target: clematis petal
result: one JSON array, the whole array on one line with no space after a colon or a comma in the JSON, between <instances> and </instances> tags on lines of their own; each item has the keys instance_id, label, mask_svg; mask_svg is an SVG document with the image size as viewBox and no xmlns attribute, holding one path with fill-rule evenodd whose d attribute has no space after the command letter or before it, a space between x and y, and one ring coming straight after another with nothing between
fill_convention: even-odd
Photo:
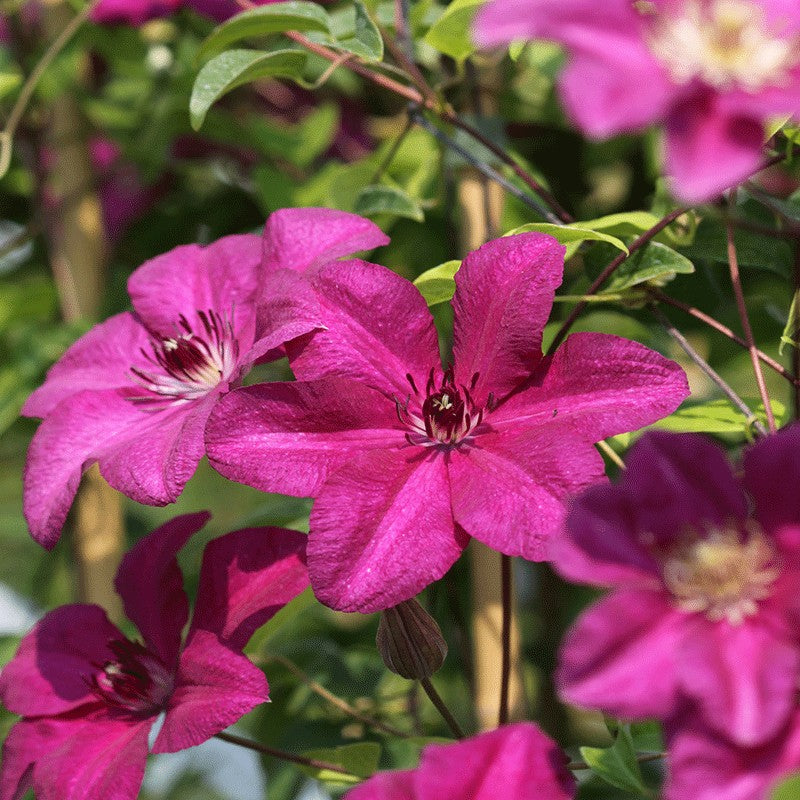
<instances>
[{"instance_id":1,"label":"clematis petal","mask_svg":"<svg viewBox=\"0 0 800 800\"><path fill-rule=\"evenodd\" d=\"M319 381L263 384L236 390L222 400L211 415L206 432L206 447L212 466L225 476L265 491L278 492L295 496L315 496L330 473L361 452L377 448L390 449L405 445L404 433L398 421L394 404L378 392L351 380L327 378Z\"/></svg>"},{"instance_id":2,"label":"clematis petal","mask_svg":"<svg viewBox=\"0 0 800 800\"><path fill-rule=\"evenodd\" d=\"M560 430L542 428L533 434L515 435L511 433L496 434L488 433L476 437L475 446L451 451L448 467L451 485L453 514L456 521L470 535L492 548L508 555L520 555L530 560L540 561L550 558L553 540L559 535L566 511L564 503L566 496L605 477L603 460L593 446L564 436Z\"/></svg>"},{"instance_id":3,"label":"clematis petal","mask_svg":"<svg viewBox=\"0 0 800 800\"><path fill-rule=\"evenodd\" d=\"M263 270L271 270L281 268L302 272L340 258L388 244L390 239L371 221L354 214L327 208L291 208L274 211L266 222L263 238Z\"/></svg>"},{"instance_id":4,"label":"clematis petal","mask_svg":"<svg viewBox=\"0 0 800 800\"><path fill-rule=\"evenodd\" d=\"M723 526L731 521L746 518L747 508L746 499L734 476L722 450L705 437L689 434L650 432L639 440L626 459L627 469L621 483L631 498L630 524L639 536L646 534L651 541L671 543L680 537L687 527L703 531L710 525Z\"/></svg>"},{"instance_id":5,"label":"clematis petal","mask_svg":"<svg viewBox=\"0 0 800 800\"><path fill-rule=\"evenodd\" d=\"M33 770L33 786L38 800L136 800L145 770L149 729L153 720L111 716L104 710L69 723L59 718L22 722L34 726L33 739L55 734L55 747L38 759Z\"/></svg>"},{"instance_id":6,"label":"clematis petal","mask_svg":"<svg viewBox=\"0 0 800 800\"><path fill-rule=\"evenodd\" d=\"M675 193L686 202L694 204L714 198L724 190L739 183L757 170L762 160L764 135L762 122L755 117L728 113L719 103L714 93L693 96L673 108L666 120L666 172L672 178Z\"/></svg>"},{"instance_id":7,"label":"clematis petal","mask_svg":"<svg viewBox=\"0 0 800 800\"><path fill-rule=\"evenodd\" d=\"M290 601L308 587L309 581L305 561L306 535L282 528L269 527L239 530L209 542L204 552L197 599L189 636L190 642L196 630L204 630L216 634L223 643L234 649L242 649L255 631Z\"/></svg>"},{"instance_id":8,"label":"clematis petal","mask_svg":"<svg viewBox=\"0 0 800 800\"><path fill-rule=\"evenodd\" d=\"M651 553L636 526L638 507L637 495L618 486L612 487L604 485L588 488L571 501L564 529L567 535L558 538L554 544L551 555L555 568L569 580L599 586L628 585L641 586L661 584L661 565Z\"/></svg>"},{"instance_id":9,"label":"clematis petal","mask_svg":"<svg viewBox=\"0 0 800 800\"><path fill-rule=\"evenodd\" d=\"M636 342L612 335L596 333L576 333L568 337L549 362L543 363L540 376L536 376L529 387L513 396L491 413L491 425L498 430L533 428L567 422L588 441L596 442L616 434L637 429L671 413L690 394L685 374L678 364Z\"/></svg>"},{"instance_id":10,"label":"clematis petal","mask_svg":"<svg viewBox=\"0 0 800 800\"><path fill-rule=\"evenodd\" d=\"M774 630L765 621L762 614L756 619L749 619L736 626L725 621L714 624L696 625L685 641L680 663L681 681L684 691L702 707L704 716L718 731L739 744L749 746L759 745L771 738L785 725L795 704L795 696L800 670L800 654L787 633Z\"/></svg>"},{"instance_id":11,"label":"clematis petal","mask_svg":"<svg viewBox=\"0 0 800 800\"><path fill-rule=\"evenodd\" d=\"M450 504L450 489L444 460L440 454L413 449L397 452L375 450L358 456L330 476L316 500L311 514L308 560L312 586L318 599L334 609L367 613L387 608L412 597L425 587L445 574L467 544L467 537L454 525Z\"/></svg>"},{"instance_id":12,"label":"clematis petal","mask_svg":"<svg viewBox=\"0 0 800 800\"><path fill-rule=\"evenodd\" d=\"M420 766L414 773L415 799L420 800L493 800L498 797L498 787L502 787L503 796L520 800L570 800L575 794L575 780L566 768L567 758L557 745L532 723L518 723L505 726L473 738L450 745L430 745L423 751Z\"/></svg>"},{"instance_id":13,"label":"clematis petal","mask_svg":"<svg viewBox=\"0 0 800 800\"><path fill-rule=\"evenodd\" d=\"M484 46L499 45L522 39L551 38L576 46L583 42L590 43L605 32L620 28L638 32L640 28L638 15L634 13L627 0L609 0L601 6L590 0L491 0L479 10L475 24L475 39Z\"/></svg>"},{"instance_id":14,"label":"clematis petal","mask_svg":"<svg viewBox=\"0 0 800 800\"><path fill-rule=\"evenodd\" d=\"M60 607L46 614L22 640L15 656L0 672L0 697L4 705L13 713L28 716L61 714L96 701L88 680L97 670L96 664L113 660L114 656L108 647L108 641L124 638L118 628L109 621L104 610L94 605L74 604Z\"/></svg>"},{"instance_id":15,"label":"clematis petal","mask_svg":"<svg viewBox=\"0 0 800 800\"><path fill-rule=\"evenodd\" d=\"M185 244L143 263L129 278L128 289L134 308L148 328L165 336L175 335L181 314L191 321L197 317L195 312L213 310L225 316L233 315L234 330L241 340L243 331L249 330L251 338L261 263L261 237L245 234L224 237L205 247Z\"/></svg>"},{"instance_id":16,"label":"clematis petal","mask_svg":"<svg viewBox=\"0 0 800 800\"><path fill-rule=\"evenodd\" d=\"M484 405L490 392L500 399L520 385L530 374L541 358L541 335L551 309L556 288L561 284L565 248L550 236L536 233L524 233L491 241L467 256L455 276L456 289L453 300L454 316L454 354L456 383L471 387L474 375L478 376L473 392L477 405Z\"/></svg>"},{"instance_id":17,"label":"clematis petal","mask_svg":"<svg viewBox=\"0 0 800 800\"><path fill-rule=\"evenodd\" d=\"M126 312L114 316L96 326L75 342L49 371L45 383L30 395L21 412L24 416L45 417L64 399L83 390L98 389L134 388L135 384L130 370L132 366L147 369L149 365L140 351L149 347L149 335L146 329L133 314Z\"/></svg>"},{"instance_id":18,"label":"clematis petal","mask_svg":"<svg viewBox=\"0 0 800 800\"><path fill-rule=\"evenodd\" d=\"M208 512L178 516L164 524L137 543L124 557L115 580L116 590L123 600L126 615L136 624L148 647L158 655L169 670L174 671L180 647L182 632L188 618L188 602L183 587L183 578L175 556L192 535L201 529L211 519Z\"/></svg>"},{"instance_id":19,"label":"clematis petal","mask_svg":"<svg viewBox=\"0 0 800 800\"><path fill-rule=\"evenodd\" d=\"M111 391L84 391L67 398L42 422L31 443L24 472L24 510L33 538L49 549L56 543L83 472L92 462L99 461L102 474L112 486L138 502L151 505L163 505L177 498L203 455L203 427L217 396L214 392L200 400L159 411L146 411L117 392Z\"/></svg>"},{"instance_id":20,"label":"clematis petal","mask_svg":"<svg viewBox=\"0 0 800 800\"><path fill-rule=\"evenodd\" d=\"M153 747L153 753L173 752L202 743L231 725L256 706L268 700L268 686L264 674L245 657L224 644L212 632L194 629L191 640L182 653L174 690L168 702L164 723Z\"/></svg>"},{"instance_id":21,"label":"clematis petal","mask_svg":"<svg viewBox=\"0 0 800 800\"><path fill-rule=\"evenodd\" d=\"M682 643L685 635L684 615L673 608L665 597L657 593L622 589L609 595L584 612L568 633L561 648L557 682L560 694L567 702L584 707L601 709L605 712L627 719L668 716L675 710L679 695L678 674Z\"/></svg>"},{"instance_id":22,"label":"clematis petal","mask_svg":"<svg viewBox=\"0 0 800 800\"><path fill-rule=\"evenodd\" d=\"M351 790L346 796L346 800L418 800L413 787L413 781L414 771L409 770L403 771L390 771L377 773L364 783Z\"/></svg>"},{"instance_id":23,"label":"clematis petal","mask_svg":"<svg viewBox=\"0 0 800 800\"><path fill-rule=\"evenodd\" d=\"M559 85L564 103L569 114L583 130L596 137L604 138L628 130L637 130L659 119L666 111L677 90L670 82L666 71L646 45L645 20L627 0L610 0L601 4L586 0L495 0L482 8L476 19L476 37L483 45L499 44L522 39L550 39L563 43L570 51L569 63L560 76Z\"/></svg>"},{"instance_id":24,"label":"clematis petal","mask_svg":"<svg viewBox=\"0 0 800 800\"><path fill-rule=\"evenodd\" d=\"M774 788L782 777L796 771L800 758L800 718L796 712L788 726L774 739L758 748L744 748L736 745L706 725L694 706L689 705L675 718L669 721L665 728L668 745L668 770L664 793L665 800L685 800L688 796L695 800L760 800L771 797L770 789Z\"/></svg>"},{"instance_id":25,"label":"clematis petal","mask_svg":"<svg viewBox=\"0 0 800 800\"><path fill-rule=\"evenodd\" d=\"M780 526L800 523L800 493L796 490L800 482L800 425L796 424L780 430L774 435L750 447L744 454L744 484L755 502L755 516L766 530L774 533Z\"/></svg>"},{"instance_id":26,"label":"clematis petal","mask_svg":"<svg viewBox=\"0 0 800 800\"><path fill-rule=\"evenodd\" d=\"M314 380L328 376L353 378L403 401L412 392L412 386L406 376L410 375L422 391L432 368L438 373L440 361L437 336L432 317L422 296L413 284L385 267L354 260L329 264L309 276L308 280L319 304L319 320L327 328L286 347L293 371L299 380Z\"/></svg>"},{"instance_id":27,"label":"clematis petal","mask_svg":"<svg viewBox=\"0 0 800 800\"><path fill-rule=\"evenodd\" d=\"M604 139L628 131L639 131L660 120L669 110L678 92L665 71L640 40L619 29L605 35L602 41L591 42L597 49L593 52L577 51L560 75L558 83L561 97L568 115L580 129L595 139ZM647 91L641 91L642 84L647 86Z\"/></svg>"}]
</instances>

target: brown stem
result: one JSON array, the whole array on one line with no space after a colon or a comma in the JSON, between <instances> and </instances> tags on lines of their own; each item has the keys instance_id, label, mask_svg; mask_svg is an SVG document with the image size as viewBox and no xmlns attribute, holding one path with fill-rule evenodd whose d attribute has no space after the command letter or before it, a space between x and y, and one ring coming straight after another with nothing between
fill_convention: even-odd
<instances>
[{"instance_id":1,"label":"brown stem","mask_svg":"<svg viewBox=\"0 0 800 800\"><path fill-rule=\"evenodd\" d=\"M747 345L746 341L724 324L702 311L670 296L655 287L647 287L646 291L652 298L678 309L704 323L746 349ZM789 371L774 359L758 349L758 356L761 361L794 385L796 380Z\"/></svg>"},{"instance_id":2,"label":"brown stem","mask_svg":"<svg viewBox=\"0 0 800 800\"><path fill-rule=\"evenodd\" d=\"M650 309L665 329L677 342L689 357L730 400L739 409L746 419L760 435L767 436L767 431L747 405L724 380L692 346L688 341L655 305Z\"/></svg>"},{"instance_id":3,"label":"brown stem","mask_svg":"<svg viewBox=\"0 0 800 800\"><path fill-rule=\"evenodd\" d=\"M409 738L409 734L381 721L368 716L359 711L344 700L335 695L305 673L289 659L277 654L271 654L264 657L264 660L277 662L290 671L313 691L332 705L347 715L363 723L369 727L380 730L399 738Z\"/></svg>"},{"instance_id":4,"label":"brown stem","mask_svg":"<svg viewBox=\"0 0 800 800\"><path fill-rule=\"evenodd\" d=\"M460 726L429 679L421 679L420 683L431 701L437 709L457 739L463 739L465 735Z\"/></svg>"},{"instance_id":5,"label":"brown stem","mask_svg":"<svg viewBox=\"0 0 800 800\"><path fill-rule=\"evenodd\" d=\"M510 556L502 554L501 559L502 605L502 658L501 679L498 724L503 725L509 721L509 690L511 671L511 634L512 612L512 564Z\"/></svg>"},{"instance_id":6,"label":"brown stem","mask_svg":"<svg viewBox=\"0 0 800 800\"><path fill-rule=\"evenodd\" d=\"M277 749L243 737L225 732L216 734L216 738L275 758L319 770L324 770L346 775L351 775L350 771L337 764L321 760L306 757Z\"/></svg>"},{"instance_id":7,"label":"brown stem","mask_svg":"<svg viewBox=\"0 0 800 800\"><path fill-rule=\"evenodd\" d=\"M775 433L776 425L764 377L746 307L739 269L733 227L729 221L726 225L727 246L730 274L738 311L747 345L749 351L758 389L765 409L766 417L770 432ZM730 197L731 207L735 202L735 190L732 190Z\"/></svg>"},{"instance_id":8,"label":"brown stem","mask_svg":"<svg viewBox=\"0 0 800 800\"><path fill-rule=\"evenodd\" d=\"M629 254L622 253L610 263L606 267L590 286L584 295L594 295L628 257L643 247L670 224L683 214L687 212L688 208L678 208L662 219L654 226L640 235L629 247ZM585 299L576 305L576 306L561 326L548 350L548 355L553 353L561 343L578 317L588 304Z\"/></svg>"}]
</instances>

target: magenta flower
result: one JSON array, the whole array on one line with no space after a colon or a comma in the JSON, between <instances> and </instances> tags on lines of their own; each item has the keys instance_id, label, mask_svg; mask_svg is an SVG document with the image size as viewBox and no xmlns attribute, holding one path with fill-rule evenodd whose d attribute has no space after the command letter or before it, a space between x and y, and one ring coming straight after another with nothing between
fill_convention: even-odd
<instances>
[{"instance_id":1,"label":"magenta flower","mask_svg":"<svg viewBox=\"0 0 800 800\"><path fill-rule=\"evenodd\" d=\"M145 767L150 727L162 712L166 715L152 751L172 752L199 744L219 732L268 698L268 687L264 674L241 653L252 633L308 585L304 554L305 535L278 528L243 529L216 539L205 548L197 600L185 643L181 646L181 635L188 618L188 605L175 555L210 516L202 513L176 517L143 539L127 554L117 574L116 585L129 618L136 624L144 642L131 641L94 605L66 605L47 614L23 640L15 657L0 673L0 697L9 710L23 716L5 740L0 778L0 800L18 800L32 785L39 800L133 800L137 795Z\"/></svg>"},{"instance_id":2,"label":"magenta flower","mask_svg":"<svg viewBox=\"0 0 800 800\"><path fill-rule=\"evenodd\" d=\"M580 128L592 136L602 138L663 122L666 133L666 172L673 177L675 191L687 201L698 202L711 198L757 170L762 157L765 121L775 116L800 112L800 6L793 0L603 0L493 0L477 15L476 36L483 45L501 44L515 39L544 38L564 43L571 58L559 81L566 110Z\"/></svg>"},{"instance_id":3,"label":"magenta flower","mask_svg":"<svg viewBox=\"0 0 800 800\"><path fill-rule=\"evenodd\" d=\"M379 773L346 794L344 800L494 800L501 795L504 800L570 800L575 795L575 781L566 767L567 758L557 745L532 723L523 722L506 726L454 744L427 746L423 751L419 767L413 770Z\"/></svg>"},{"instance_id":4,"label":"magenta flower","mask_svg":"<svg viewBox=\"0 0 800 800\"><path fill-rule=\"evenodd\" d=\"M311 329L293 309L291 300L276 308L263 306L267 274L300 271L357 250L375 247L388 241L382 232L370 222L354 215L325 209L286 209L270 216L263 237L244 235L226 237L204 248L196 245L182 246L147 262L134 272L127 283L135 311L119 314L92 329L72 346L48 374L45 384L31 395L21 413L45 418L30 446L24 477L24 511L33 537L48 549L56 543L84 469L97 460L108 483L138 502L160 506L176 500L204 453L203 432L209 413L220 397L237 385L254 363L289 339Z\"/></svg>"},{"instance_id":5,"label":"magenta flower","mask_svg":"<svg viewBox=\"0 0 800 800\"><path fill-rule=\"evenodd\" d=\"M685 376L679 366L641 345L613 336L590 333L572 335L553 357L541 356L542 331L562 274L564 248L545 234L523 234L491 242L467 257L456 277L454 367L442 371L435 327L423 298L412 284L384 267L359 261L330 264L306 274L309 313L321 330L286 347L298 382L251 386L230 394L209 419L207 447L212 464L224 475L266 491L316 498L310 521L309 566L314 591L324 603L341 610L368 612L389 607L411 597L449 570L471 536L501 552L537 560L548 558L550 541L562 522L564 496L602 478L604 465L593 444L615 433L635 429L672 411L688 393Z\"/></svg>"},{"instance_id":6,"label":"magenta flower","mask_svg":"<svg viewBox=\"0 0 800 800\"><path fill-rule=\"evenodd\" d=\"M800 711L793 711L789 723L771 740L757 747L747 748L736 745L704 725L692 708L684 708L676 719L671 720L667 725L668 757L668 775L664 790L665 800L721 800L771 800L773 791L783 778L800 770Z\"/></svg>"},{"instance_id":7,"label":"magenta flower","mask_svg":"<svg viewBox=\"0 0 800 800\"><path fill-rule=\"evenodd\" d=\"M575 500L566 523L567 536L558 543L554 558L557 568L571 580L613 587L612 593L585 612L568 634L562 650L558 680L563 696L572 703L601 709L624 718L672 718L685 702L696 703L708 725L740 745L754 746L770 738L785 725L795 705L800 669L800 496L795 489L800 478L800 427L794 426L752 447L745 455L743 483L736 480L721 450L700 436L650 433L631 450L624 476L617 486L593 487Z\"/></svg>"}]
</instances>

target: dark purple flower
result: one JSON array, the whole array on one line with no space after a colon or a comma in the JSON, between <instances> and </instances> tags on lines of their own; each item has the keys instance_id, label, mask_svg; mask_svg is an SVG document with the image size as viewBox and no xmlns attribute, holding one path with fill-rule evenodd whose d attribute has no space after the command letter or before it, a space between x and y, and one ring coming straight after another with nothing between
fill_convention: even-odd
<instances>
[{"instance_id":1,"label":"dark purple flower","mask_svg":"<svg viewBox=\"0 0 800 800\"><path fill-rule=\"evenodd\" d=\"M18 800L32 785L39 800L134 800L144 773L150 727L162 712L166 715L152 751L172 752L199 744L237 721L241 716L269 698L265 675L241 653L253 632L308 585L304 553L305 535L279 528L256 528L237 531L212 541L204 551L197 602L184 645L180 642L188 617L188 604L175 554L208 519L206 512L175 518L144 538L125 556L115 582L128 616L138 627L143 643L129 640L96 605L66 605L47 614L22 641L15 657L0 673L0 699L9 710L24 717L12 729L4 743L0 787L0 800Z\"/></svg>"},{"instance_id":2,"label":"dark purple flower","mask_svg":"<svg viewBox=\"0 0 800 800\"><path fill-rule=\"evenodd\" d=\"M744 480L737 480L722 451L701 436L649 433L631 450L624 475L617 486L592 487L574 501L566 524L567 535L555 546L556 567L569 579L613 588L612 592L582 615L565 639L557 682L566 700L629 719L652 717L670 720L686 702L694 705L707 724L722 736L749 748L776 736L795 709L800 673L800 527L800 427L794 425L752 447L744 457Z\"/></svg>"}]
</instances>

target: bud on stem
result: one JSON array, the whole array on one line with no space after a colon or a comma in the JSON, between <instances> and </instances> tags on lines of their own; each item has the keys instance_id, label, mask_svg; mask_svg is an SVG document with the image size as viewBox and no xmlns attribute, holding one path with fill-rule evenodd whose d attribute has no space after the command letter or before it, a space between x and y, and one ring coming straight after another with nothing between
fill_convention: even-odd
<instances>
[{"instance_id":1,"label":"bud on stem","mask_svg":"<svg viewBox=\"0 0 800 800\"><path fill-rule=\"evenodd\" d=\"M387 668L393 672L407 679L422 680L429 678L442 666L447 653L447 647L438 624L422 607L414 598L383 611L376 636L377 647Z\"/></svg>"}]
</instances>

